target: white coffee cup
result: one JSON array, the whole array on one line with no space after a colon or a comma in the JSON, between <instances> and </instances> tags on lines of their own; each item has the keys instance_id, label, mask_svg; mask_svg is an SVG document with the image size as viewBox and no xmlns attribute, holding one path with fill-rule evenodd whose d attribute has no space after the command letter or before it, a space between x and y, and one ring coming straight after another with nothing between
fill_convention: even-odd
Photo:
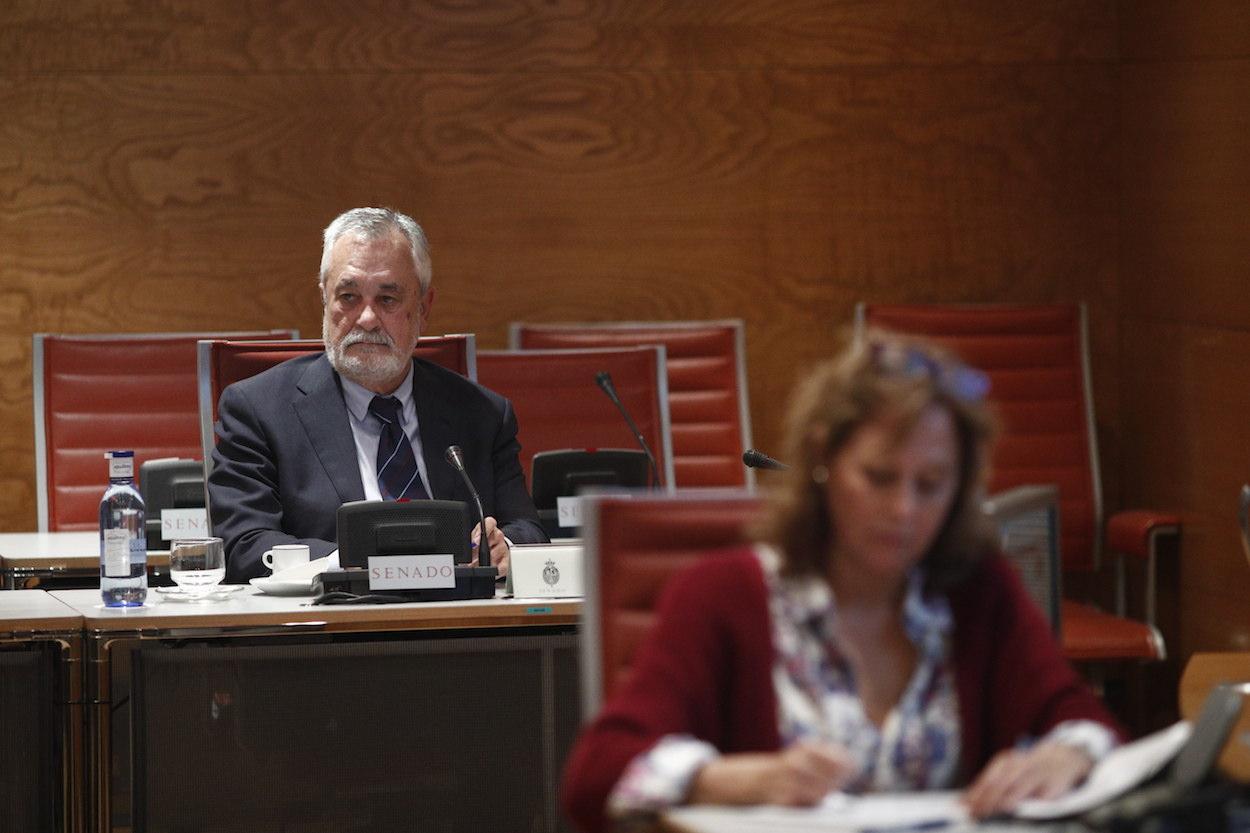
<instances>
[{"instance_id":1,"label":"white coffee cup","mask_svg":"<svg viewBox=\"0 0 1250 833\"><path fill-rule=\"evenodd\" d=\"M262 559L265 566L270 568L274 574L278 573L290 568L306 564L310 561L310 550L308 545L298 544L284 544L275 546L263 554Z\"/></svg>"}]
</instances>

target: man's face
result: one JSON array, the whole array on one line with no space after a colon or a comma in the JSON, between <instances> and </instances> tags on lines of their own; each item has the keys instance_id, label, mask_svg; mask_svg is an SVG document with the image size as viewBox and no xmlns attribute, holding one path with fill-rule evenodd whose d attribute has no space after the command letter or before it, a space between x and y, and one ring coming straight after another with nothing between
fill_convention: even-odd
<instances>
[{"instance_id":1,"label":"man's face","mask_svg":"<svg viewBox=\"0 0 1250 833\"><path fill-rule=\"evenodd\" d=\"M353 235L344 235L333 245L324 293L323 338L330 363L341 375L377 393L391 394L406 376L416 342L427 322L433 299L433 289L422 295L418 276L408 243L402 235L396 234L372 240Z\"/></svg>"}]
</instances>

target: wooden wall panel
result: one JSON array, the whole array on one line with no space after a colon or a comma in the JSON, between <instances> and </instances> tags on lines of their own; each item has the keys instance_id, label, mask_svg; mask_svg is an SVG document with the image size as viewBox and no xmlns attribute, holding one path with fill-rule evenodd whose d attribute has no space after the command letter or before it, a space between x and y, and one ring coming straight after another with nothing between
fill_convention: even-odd
<instances>
[{"instance_id":1,"label":"wooden wall panel","mask_svg":"<svg viewBox=\"0 0 1250 833\"><path fill-rule=\"evenodd\" d=\"M1106 3L842 2L523 2L455 5L394 2L45 2L18 0L0 9L0 279L0 530L34 527L29 373L30 333L288 327L318 334L320 309L313 282L324 223L353 204L391 204L418 217L431 235L438 293L432 328L477 331L481 348L503 347L509 320L744 317L756 440L763 449L778 450L781 404L799 371L830 351L856 300L1089 300L1094 313L1098 393L1108 456L1117 455L1119 190L1117 17Z\"/></svg>"},{"instance_id":2,"label":"wooden wall panel","mask_svg":"<svg viewBox=\"0 0 1250 833\"><path fill-rule=\"evenodd\" d=\"M392 71L459 69L493 72L523 69L624 68L756 68L780 65L803 66L1052 62L1105 60L1115 54L1117 35L1115 16L1101 0L1061 0L1041 7L1021 0L992 4L930 0L845 0L813 3L808 0L722 0L712 3L623 0L506 0L459 4L371 0L346 7L336 0L185 0L181 2L76 0L51 5L40 0L9 0L0 34L0 72L125 72L139 70L174 74L273 71L373 70Z\"/></svg>"},{"instance_id":3,"label":"wooden wall panel","mask_svg":"<svg viewBox=\"0 0 1250 833\"><path fill-rule=\"evenodd\" d=\"M1244 601L1250 593L1250 568L1241 552L1235 520L1237 491L1250 477L1250 386L1245 379L1250 362L1250 293L1246 292L1250 257L1250 55L1250 7L1233 1L1178 5L1154 1L1120 4L1123 51L1120 97L1123 139L1123 203L1121 245L1123 443L1126 449L1120 478L1130 502L1180 510L1184 520L1180 595L1184 628L1181 655L1200 650L1250 649L1250 621Z\"/></svg>"}]
</instances>

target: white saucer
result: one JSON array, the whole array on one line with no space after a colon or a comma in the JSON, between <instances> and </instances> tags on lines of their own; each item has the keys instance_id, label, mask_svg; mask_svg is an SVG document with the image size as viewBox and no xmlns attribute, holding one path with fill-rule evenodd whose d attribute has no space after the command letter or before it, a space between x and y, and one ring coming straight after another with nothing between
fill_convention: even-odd
<instances>
[{"instance_id":1,"label":"white saucer","mask_svg":"<svg viewBox=\"0 0 1250 833\"><path fill-rule=\"evenodd\" d=\"M250 584L266 594L280 596L312 596L313 592L311 579L303 580L282 580L271 577L258 577L250 580Z\"/></svg>"},{"instance_id":2,"label":"white saucer","mask_svg":"<svg viewBox=\"0 0 1250 833\"><path fill-rule=\"evenodd\" d=\"M233 593L243 589L243 585L219 585L206 592L202 593L194 593L177 586L154 588L164 600L192 602L225 600Z\"/></svg>"}]
</instances>

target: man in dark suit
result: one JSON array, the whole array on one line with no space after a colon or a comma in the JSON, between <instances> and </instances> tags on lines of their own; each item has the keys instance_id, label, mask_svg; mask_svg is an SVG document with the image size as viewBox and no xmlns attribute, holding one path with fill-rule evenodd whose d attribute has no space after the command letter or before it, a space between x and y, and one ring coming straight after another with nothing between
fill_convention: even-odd
<instances>
[{"instance_id":1,"label":"man in dark suit","mask_svg":"<svg viewBox=\"0 0 1250 833\"><path fill-rule=\"evenodd\" d=\"M336 550L336 511L343 502L366 499L471 499L458 474L443 460L448 445L461 446L468 472L482 498L490 560L505 574L509 565L509 543L546 542L518 460L517 422L508 400L452 372L411 356L433 303L432 270L424 233L412 219L389 208L346 211L326 229L320 275L325 353L295 359L225 388L219 403L218 437L208 487L214 532L226 541L228 581L240 582L266 573L260 556L278 543L304 543L316 559ZM475 543L483 531L474 527Z\"/></svg>"}]
</instances>

